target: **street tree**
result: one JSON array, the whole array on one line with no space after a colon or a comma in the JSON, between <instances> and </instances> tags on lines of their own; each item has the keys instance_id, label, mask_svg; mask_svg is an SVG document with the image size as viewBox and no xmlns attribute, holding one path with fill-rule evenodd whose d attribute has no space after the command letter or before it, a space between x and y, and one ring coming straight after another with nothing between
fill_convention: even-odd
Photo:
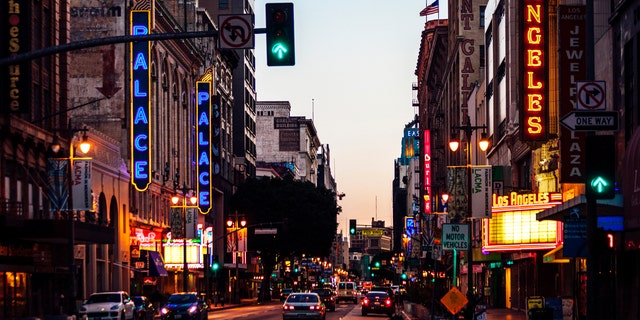
<instances>
[{"instance_id":1,"label":"street tree","mask_svg":"<svg viewBox=\"0 0 640 320\"><path fill-rule=\"evenodd\" d=\"M251 178L239 186L231 201L232 210L245 217L248 222L249 228L248 245L250 250L257 252L263 267L263 279L262 288L269 288L271 275L276 265L289 257L328 257L336 234L338 209L335 192L322 187L317 187L310 182L297 181L290 178L281 179L269 178ZM277 234L256 234L256 229L277 229ZM262 290L259 301L268 301L267 297L269 290Z\"/></svg>"}]
</instances>

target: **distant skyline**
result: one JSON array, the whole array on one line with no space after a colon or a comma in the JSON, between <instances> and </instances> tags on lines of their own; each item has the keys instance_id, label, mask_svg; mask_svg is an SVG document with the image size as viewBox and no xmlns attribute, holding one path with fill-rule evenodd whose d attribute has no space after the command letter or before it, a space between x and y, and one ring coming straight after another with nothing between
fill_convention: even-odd
<instances>
[{"instance_id":1,"label":"distant skyline","mask_svg":"<svg viewBox=\"0 0 640 320\"><path fill-rule=\"evenodd\" d=\"M338 216L339 230L347 237L348 219L356 219L359 225L369 225L372 219L385 221L386 226L393 225L392 190L394 163L400 156L404 126L413 120L417 110L412 106L412 83L417 81L415 72L425 18L418 14L432 1L415 0L387 1L381 0L271 1L255 1L255 28L265 28L265 3L280 2L294 2L296 66L287 67L266 67L265 34L256 35L255 44L257 101L289 101L292 107L291 116L304 116L313 120L321 143L330 147L331 169L337 184L338 192L347 195L337 203L342 207L342 213ZM446 18L446 10L441 2L439 18ZM438 15L429 15L428 20L437 19Z\"/></svg>"}]
</instances>

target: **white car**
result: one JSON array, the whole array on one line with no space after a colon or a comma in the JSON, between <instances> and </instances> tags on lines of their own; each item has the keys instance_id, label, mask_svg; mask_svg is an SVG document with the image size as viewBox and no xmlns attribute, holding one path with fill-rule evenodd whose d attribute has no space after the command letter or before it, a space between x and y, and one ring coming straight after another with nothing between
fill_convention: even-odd
<instances>
[{"instance_id":1,"label":"white car","mask_svg":"<svg viewBox=\"0 0 640 320\"><path fill-rule=\"evenodd\" d=\"M84 301L79 311L79 315L80 319L91 320L89 319L108 320L119 320L134 319L134 314L135 304L126 291L117 291L115 292L102 292L91 294L88 299Z\"/></svg>"}]
</instances>

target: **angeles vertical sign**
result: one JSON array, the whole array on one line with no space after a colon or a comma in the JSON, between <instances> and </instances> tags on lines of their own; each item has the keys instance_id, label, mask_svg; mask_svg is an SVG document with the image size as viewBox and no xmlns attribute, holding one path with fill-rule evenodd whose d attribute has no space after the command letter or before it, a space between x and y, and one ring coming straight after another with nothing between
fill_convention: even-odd
<instances>
[{"instance_id":1,"label":"angeles vertical sign","mask_svg":"<svg viewBox=\"0 0 640 320\"><path fill-rule=\"evenodd\" d=\"M146 190L151 182L151 150L150 146L151 122L150 77L150 66L149 62L150 54L150 45L149 41L135 41L130 44L131 112L130 116L131 126L131 165L132 183L138 191L142 191ZM149 35L150 11L146 10L133 10L130 15L131 19L131 35L135 36Z\"/></svg>"},{"instance_id":2,"label":"angeles vertical sign","mask_svg":"<svg viewBox=\"0 0 640 320\"><path fill-rule=\"evenodd\" d=\"M546 53L547 7L546 0L524 0L522 22L522 37L521 41L524 54L521 59L523 71L521 75L523 87L521 100L523 104L520 113L521 141L546 141L548 132L548 105L546 101L547 93L547 70Z\"/></svg>"},{"instance_id":3,"label":"angeles vertical sign","mask_svg":"<svg viewBox=\"0 0 640 320\"><path fill-rule=\"evenodd\" d=\"M212 104L211 95L211 82L205 81L197 81L196 86L197 110L196 128L197 142L196 148L197 160L197 168L198 184L197 188L198 198L198 206L201 213L208 214L211 208L211 194L212 190L211 179L212 174L211 151L211 108Z\"/></svg>"}]
</instances>

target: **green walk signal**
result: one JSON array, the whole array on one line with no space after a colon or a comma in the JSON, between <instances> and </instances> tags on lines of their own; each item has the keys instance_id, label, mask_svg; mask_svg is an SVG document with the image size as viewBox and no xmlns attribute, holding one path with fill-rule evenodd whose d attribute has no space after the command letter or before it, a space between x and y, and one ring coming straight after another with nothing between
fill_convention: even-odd
<instances>
[{"instance_id":1,"label":"green walk signal","mask_svg":"<svg viewBox=\"0 0 640 320\"><path fill-rule=\"evenodd\" d=\"M615 197L615 170L616 166L615 149L615 140L613 135L588 135L586 139L586 150L585 155L586 161L585 180L586 194L594 199L611 199Z\"/></svg>"},{"instance_id":2,"label":"green walk signal","mask_svg":"<svg viewBox=\"0 0 640 320\"><path fill-rule=\"evenodd\" d=\"M295 65L295 57L294 10L293 3L266 3L266 33L267 55L267 66L290 66Z\"/></svg>"}]
</instances>

